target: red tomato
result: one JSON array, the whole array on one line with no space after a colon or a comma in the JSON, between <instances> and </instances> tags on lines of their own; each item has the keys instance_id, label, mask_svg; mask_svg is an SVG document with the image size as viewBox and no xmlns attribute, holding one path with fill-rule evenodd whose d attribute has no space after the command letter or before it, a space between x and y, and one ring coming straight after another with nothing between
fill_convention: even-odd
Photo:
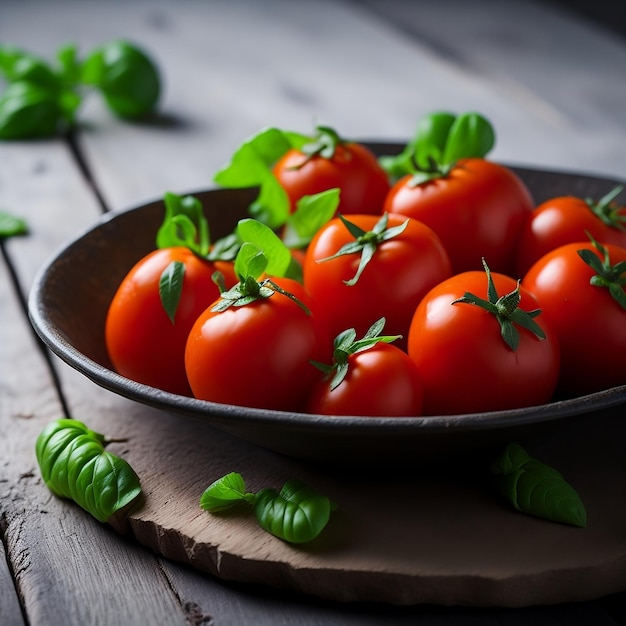
<instances>
[{"instance_id":1,"label":"red tomato","mask_svg":"<svg viewBox=\"0 0 626 626\"><path fill-rule=\"evenodd\" d=\"M308 156L295 149L291 149L282 156L273 168L273 172L289 196L292 210L295 210L296 202L305 195L311 195L335 188L340 188L340 200L337 212L345 214L361 213L374 214L381 212L384 200L390 186L386 172L380 166L375 155L366 147L357 143L341 143L336 146L333 157L327 158L320 155Z\"/></svg>"},{"instance_id":2,"label":"red tomato","mask_svg":"<svg viewBox=\"0 0 626 626\"><path fill-rule=\"evenodd\" d=\"M396 416L417 416L421 414L423 397L421 380L417 368L408 355L396 346L384 343L379 343L364 351L351 354L348 358L348 372L345 379L334 389L330 388L331 380L321 379L313 389L305 408L305 412L328 415L369 416L391 417Z\"/></svg>"},{"instance_id":3,"label":"red tomato","mask_svg":"<svg viewBox=\"0 0 626 626\"><path fill-rule=\"evenodd\" d=\"M213 402L276 410L299 410L319 374L309 360L327 361L329 357L329 336L312 300L299 283L290 279L277 278L274 282L300 300L313 312L310 316L292 299L279 293L243 306L233 306L220 312L207 309L198 319L190 331L185 353L185 362L188 379L195 397Z\"/></svg>"},{"instance_id":4,"label":"red tomato","mask_svg":"<svg viewBox=\"0 0 626 626\"><path fill-rule=\"evenodd\" d=\"M547 336L542 341L526 329L516 326L519 332L519 345L514 352L503 340L499 323L495 315L473 304L453 302L468 292L487 300L487 280L485 272L473 271L456 275L436 286L422 301L415 312L408 337L408 353L418 367L424 388L424 415L448 415L500 410L543 404L551 399L556 385L559 367L559 354L557 337L541 314L535 320ZM516 280L495 272L492 276L499 297L512 292L516 286ZM519 308L525 311L536 310L537 304L533 296L522 287Z\"/></svg>"},{"instance_id":5,"label":"red tomato","mask_svg":"<svg viewBox=\"0 0 626 626\"><path fill-rule=\"evenodd\" d=\"M586 231L597 241L626 247L626 207L615 207L615 217L621 216L622 227L612 226L605 222L596 214L585 200L572 196L563 196L550 199L536 207L524 226L518 244L516 266L516 276L522 277L530 268L532 264L549 251L566 244L589 240Z\"/></svg>"},{"instance_id":6,"label":"red tomato","mask_svg":"<svg viewBox=\"0 0 626 626\"><path fill-rule=\"evenodd\" d=\"M109 307L105 325L105 341L113 367L120 374L138 382L180 395L191 395L184 367L184 351L188 333L196 319L219 295L219 290L211 278L216 266L203 260L186 248L176 247L156 250L146 256L133 267L121 283ZM161 302L159 291L159 283L162 272L172 261L181 261L185 267L182 291L175 317L175 324L171 322Z\"/></svg>"},{"instance_id":7,"label":"red tomato","mask_svg":"<svg viewBox=\"0 0 626 626\"><path fill-rule=\"evenodd\" d=\"M522 281L523 286L534 294L543 312L542 316L551 323L559 338L562 357L559 391L563 396L578 396L619 385L626 384L626 311L611 295L608 288L590 284L590 279L597 273L579 257L578 250L590 250L602 257L591 243L572 243L558 248L545 255L533 265ZM612 265L626 261L626 248L606 245ZM622 271L622 281L626 276Z\"/></svg>"},{"instance_id":8,"label":"red tomato","mask_svg":"<svg viewBox=\"0 0 626 626\"><path fill-rule=\"evenodd\" d=\"M324 304L331 334L335 336L347 328L354 328L359 336L363 336L375 319L386 318L386 333L392 335L401 334L404 338L395 344L404 347L413 311L423 296L438 283L451 275L450 260L439 239L431 229L416 220L409 219L405 230L395 237L379 243L373 256L354 285L344 284L355 276L361 257L359 253L350 254L323 261L319 261L337 253L343 245L354 242L355 238L338 217L329 222L315 235L308 248L303 268L304 284L315 300ZM352 215L346 218L368 234L381 218L370 215ZM408 218L389 214L387 229L402 225Z\"/></svg>"},{"instance_id":9,"label":"red tomato","mask_svg":"<svg viewBox=\"0 0 626 626\"><path fill-rule=\"evenodd\" d=\"M435 231L443 243L450 257L455 273L481 269L481 258L487 258L492 270L507 274L512 273L515 247L520 228L535 205L527 187L512 170L501 165L482 159L473 158L460 161L446 176L416 185L412 184L412 174L401 178L391 189L385 201L384 211L414 218L423 222Z\"/></svg>"}]
</instances>

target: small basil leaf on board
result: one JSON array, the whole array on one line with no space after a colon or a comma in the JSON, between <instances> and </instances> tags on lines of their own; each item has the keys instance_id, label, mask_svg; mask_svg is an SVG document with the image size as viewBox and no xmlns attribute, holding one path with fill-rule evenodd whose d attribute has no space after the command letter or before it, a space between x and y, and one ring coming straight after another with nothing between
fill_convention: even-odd
<instances>
[{"instance_id":1,"label":"small basil leaf on board","mask_svg":"<svg viewBox=\"0 0 626 626\"><path fill-rule=\"evenodd\" d=\"M308 542L316 538L328 523L331 511L331 504L328 498L317 493L297 480L288 480L279 493L272 489L263 489L257 495L254 507L255 514L260 525L263 529L279 538L291 543L303 543Z\"/></svg>"},{"instance_id":2,"label":"small basil leaf on board","mask_svg":"<svg viewBox=\"0 0 626 626\"><path fill-rule=\"evenodd\" d=\"M185 270L185 266L183 262L179 261L172 261L163 271L160 277L159 284L159 294L162 305L171 323L175 324L175 317L182 293Z\"/></svg>"},{"instance_id":3,"label":"small basil leaf on board","mask_svg":"<svg viewBox=\"0 0 626 626\"><path fill-rule=\"evenodd\" d=\"M101 522L105 522L118 511L132 502L141 492L139 480L135 472L126 461L104 450L104 436L91 430L81 421L70 419L60 419L46 426L38 437L35 446L36 456L44 482L55 495L72 500Z\"/></svg>"},{"instance_id":4,"label":"small basil leaf on board","mask_svg":"<svg viewBox=\"0 0 626 626\"><path fill-rule=\"evenodd\" d=\"M231 509L242 502L250 502L254 500L255 495L246 492L245 482L241 474L235 472L231 472L211 484L203 493L200 500L200 504L201 508L210 512L216 512L225 511Z\"/></svg>"},{"instance_id":5,"label":"small basil leaf on board","mask_svg":"<svg viewBox=\"0 0 626 626\"><path fill-rule=\"evenodd\" d=\"M557 470L530 456L519 444L511 443L491 465L491 469L496 487L515 509L523 513L552 521L584 528L587 522L586 510L579 495Z\"/></svg>"}]
</instances>

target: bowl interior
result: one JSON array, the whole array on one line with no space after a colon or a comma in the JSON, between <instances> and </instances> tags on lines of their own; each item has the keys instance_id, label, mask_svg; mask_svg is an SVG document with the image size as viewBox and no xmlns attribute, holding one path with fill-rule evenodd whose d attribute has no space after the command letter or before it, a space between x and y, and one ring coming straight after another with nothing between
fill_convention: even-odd
<instances>
[{"instance_id":1,"label":"bowl interior","mask_svg":"<svg viewBox=\"0 0 626 626\"><path fill-rule=\"evenodd\" d=\"M104 341L104 323L109 304L120 282L131 267L154 247L155 235L163 217L163 204L160 199L131 210L105 217L89 231L65 247L41 270L34 283L29 302L29 312L33 325L46 344L62 359L100 385L130 399L183 416L202 420L256 444L289 456L318 463L370 463L377 461L400 463L455 457L482 448L490 448L512 439L525 439L570 419L624 404L626 400L626 386L578 398L525 409L459 416L400 418L337 418L263 410L211 403L167 393L132 381L115 373L108 358ZM530 187L536 202L561 194L599 197L617 185L616 181L589 176L512 167ZM247 216L249 203L256 197L256 190L216 189L193 193L204 204L213 240L228 234L240 218ZM391 154L400 148L395 144L379 144L373 147L380 154Z\"/></svg>"}]
</instances>

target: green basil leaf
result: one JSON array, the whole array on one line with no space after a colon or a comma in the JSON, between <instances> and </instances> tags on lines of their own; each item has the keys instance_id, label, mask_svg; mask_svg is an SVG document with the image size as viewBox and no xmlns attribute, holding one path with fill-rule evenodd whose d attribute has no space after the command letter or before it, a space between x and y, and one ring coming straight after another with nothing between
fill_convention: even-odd
<instances>
[{"instance_id":1,"label":"green basil leaf","mask_svg":"<svg viewBox=\"0 0 626 626\"><path fill-rule=\"evenodd\" d=\"M458 116L450 128L441 162L442 165L451 165L464 158L483 158L491 151L495 143L495 132L490 122L484 117L477 113L469 112Z\"/></svg>"},{"instance_id":2,"label":"green basil leaf","mask_svg":"<svg viewBox=\"0 0 626 626\"><path fill-rule=\"evenodd\" d=\"M28 223L22 218L15 216L3 211L0 211L0 238L7 238L15 236L27 234L28 232Z\"/></svg>"},{"instance_id":3,"label":"green basil leaf","mask_svg":"<svg viewBox=\"0 0 626 626\"><path fill-rule=\"evenodd\" d=\"M289 269L292 263L292 257L290 251L279 237L275 233L272 229L257 220L247 218L239 221L236 230L237 235L242 243L251 243L260 249L267 260L267 265L264 271L270 276L281 277L286 276Z\"/></svg>"},{"instance_id":4,"label":"green basil leaf","mask_svg":"<svg viewBox=\"0 0 626 626\"><path fill-rule=\"evenodd\" d=\"M81 458L71 456L69 464L70 469L69 482L71 493L71 498L80 506L101 522L105 522L117 511L131 503L140 494L141 489L138 477L126 461L106 451L100 450L100 452L92 455L87 459L86 454Z\"/></svg>"},{"instance_id":5,"label":"green basil leaf","mask_svg":"<svg viewBox=\"0 0 626 626\"><path fill-rule=\"evenodd\" d=\"M159 286L159 294L161 303L171 323L175 324L175 317L182 293L185 271L185 266L183 262L179 261L172 261L163 271L160 277Z\"/></svg>"},{"instance_id":6,"label":"green basil leaf","mask_svg":"<svg viewBox=\"0 0 626 626\"><path fill-rule=\"evenodd\" d=\"M252 243L248 242L244 242L240 248L234 263L234 268L236 276L242 281L249 277L257 279L265 272L268 262L262 250Z\"/></svg>"},{"instance_id":7,"label":"green basil leaf","mask_svg":"<svg viewBox=\"0 0 626 626\"><path fill-rule=\"evenodd\" d=\"M81 78L82 82L97 87L101 92L109 109L117 116L130 119L143 117L155 111L161 92L161 80L158 68L149 56L137 46L126 41L119 40L109 42L93 51L83 62Z\"/></svg>"},{"instance_id":8,"label":"green basil leaf","mask_svg":"<svg viewBox=\"0 0 626 626\"><path fill-rule=\"evenodd\" d=\"M183 196L167 191L164 195L165 216L157 232L156 241L156 248L186 247L200 256L206 257L209 252L211 243L210 238L208 221L205 216L202 204L199 199L191 195Z\"/></svg>"},{"instance_id":9,"label":"green basil leaf","mask_svg":"<svg viewBox=\"0 0 626 626\"><path fill-rule=\"evenodd\" d=\"M279 494L274 489L263 489L257 494L254 509L258 521L261 527L268 532L290 543L302 543L310 541L317 537L328 523L332 507L328 498L319 494L299 481L291 480L286 482Z\"/></svg>"},{"instance_id":10,"label":"green basil leaf","mask_svg":"<svg viewBox=\"0 0 626 626\"><path fill-rule=\"evenodd\" d=\"M218 512L230 509L242 502L252 502L254 499L254 494L246 493L245 483L243 477L238 472L231 472L211 484L203 493L200 500L200 504L201 508L210 512Z\"/></svg>"},{"instance_id":11,"label":"green basil leaf","mask_svg":"<svg viewBox=\"0 0 626 626\"><path fill-rule=\"evenodd\" d=\"M55 94L36 84L23 81L10 83L0 98L0 139L26 139L48 137L57 133L62 116L60 108Z\"/></svg>"},{"instance_id":12,"label":"green basil leaf","mask_svg":"<svg viewBox=\"0 0 626 626\"><path fill-rule=\"evenodd\" d=\"M340 188L333 188L317 194L303 196L297 203L295 212L288 216L283 236L283 240L289 248L303 248L307 246L320 228L333 218L339 205Z\"/></svg>"},{"instance_id":13,"label":"green basil leaf","mask_svg":"<svg viewBox=\"0 0 626 626\"><path fill-rule=\"evenodd\" d=\"M47 90L55 91L60 88L61 84L59 78L48 64L43 60L31 54L13 47L0 48L0 70L6 78L8 83L17 82L28 82L39 86Z\"/></svg>"},{"instance_id":14,"label":"green basil leaf","mask_svg":"<svg viewBox=\"0 0 626 626\"><path fill-rule=\"evenodd\" d=\"M104 436L89 429L84 423L70 419L61 419L48 425L38 436L35 447L37 459L44 482L53 493L60 497L71 499L102 523L117 511L132 502L141 491L138 477L127 462L104 450Z\"/></svg>"},{"instance_id":15,"label":"green basil leaf","mask_svg":"<svg viewBox=\"0 0 626 626\"><path fill-rule=\"evenodd\" d=\"M515 509L523 513L552 521L580 527L586 527L587 517L585 508L579 495L557 470L529 456L523 448L512 442L492 464L491 469L496 487Z\"/></svg>"},{"instance_id":16,"label":"green basil leaf","mask_svg":"<svg viewBox=\"0 0 626 626\"><path fill-rule=\"evenodd\" d=\"M429 113L421 117L418 121L415 137L413 144L415 162L417 165L418 169L427 170L431 169L433 162L437 164L442 163L444 153L449 134L457 117L451 113L443 111Z\"/></svg>"}]
</instances>

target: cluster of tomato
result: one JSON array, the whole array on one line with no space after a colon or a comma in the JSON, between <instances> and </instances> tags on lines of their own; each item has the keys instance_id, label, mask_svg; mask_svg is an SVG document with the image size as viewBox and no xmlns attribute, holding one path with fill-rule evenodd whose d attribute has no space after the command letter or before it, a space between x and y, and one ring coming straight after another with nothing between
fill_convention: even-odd
<instances>
[{"instance_id":1,"label":"cluster of tomato","mask_svg":"<svg viewBox=\"0 0 626 626\"><path fill-rule=\"evenodd\" d=\"M111 304L106 325L106 343L114 368L127 377L164 390L226 404L331 415L404 416L458 414L524 407L608 388L626 383L626 209L613 201L617 191L595 203L572 196L555 198L536 207L529 189L511 169L482 157L479 149L436 162L434 148L421 164L413 157L411 171L394 179L365 145L337 140L314 150L291 147L272 166L272 176L286 193L294 211L300 199L330 189L339 189L339 203L334 216L317 230L304 249L292 254L302 267L301 279L273 273L265 261L257 271L233 271L233 262L217 262L184 247L165 247L142 259L125 278ZM163 283L178 285L176 313L163 304ZM263 254L241 246L239 254L247 257L238 267L254 267ZM227 283L218 289L214 277L217 268Z\"/></svg>"}]
</instances>

